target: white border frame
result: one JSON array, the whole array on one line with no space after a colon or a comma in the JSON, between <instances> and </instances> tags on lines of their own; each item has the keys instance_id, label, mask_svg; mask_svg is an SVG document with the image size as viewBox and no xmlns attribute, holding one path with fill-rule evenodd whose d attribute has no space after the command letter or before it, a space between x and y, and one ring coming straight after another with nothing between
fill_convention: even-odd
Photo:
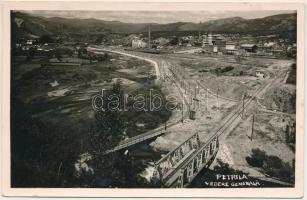
<instances>
[{"instance_id":1,"label":"white border frame","mask_svg":"<svg viewBox=\"0 0 307 200\"><path fill-rule=\"evenodd\" d=\"M112 0L114 1L72 2L56 1L52 2L42 1L5 2L3 9L3 76L2 95L3 99L2 116L3 121L2 132L2 191L5 196L14 196L75 197L265 197L269 198L280 197L284 198L289 197L294 197L298 198L303 196L303 180L304 176L303 169L303 158L304 108L304 32L305 28L304 11L304 1L280 1L272 0L269 2L262 0L257 0L250 3L240 0L228 2L218 1L184 1L178 0L174 1L170 0L165 1L159 0L146 1L140 2L139 0L129 1L124 1ZM12 188L10 186L10 11L13 10L126 10L141 10L145 11L154 10L205 10L201 8L211 9L230 10L297 10L297 92L296 115L296 145L295 188L236 188L172 189L133 189L75 188Z\"/></svg>"}]
</instances>

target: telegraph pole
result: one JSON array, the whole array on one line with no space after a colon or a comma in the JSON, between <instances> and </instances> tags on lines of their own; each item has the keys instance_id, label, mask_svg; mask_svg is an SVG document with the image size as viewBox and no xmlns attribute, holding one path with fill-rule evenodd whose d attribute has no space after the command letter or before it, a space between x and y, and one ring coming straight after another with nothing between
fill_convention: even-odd
<instances>
[{"instance_id":1,"label":"telegraph pole","mask_svg":"<svg viewBox=\"0 0 307 200\"><path fill-rule=\"evenodd\" d=\"M254 130L254 113L252 116L252 127L251 138L250 138L252 142Z\"/></svg>"},{"instance_id":2,"label":"telegraph pole","mask_svg":"<svg viewBox=\"0 0 307 200\"><path fill-rule=\"evenodd\" d=\"M206 92L206 110L209 111L208 104L209 94L209 90L207 87Z\"/></svg>"},{"instance_id":3,"label":"telegraph pole","mask_svg":"<svg viewBox=\"0 0 307 200\"><path fill-rule=\"evenodd\" d=\"M149 38L148 43L148 47L151 48L151 34L150 25L149 25L148 38Z\"/></svg>"},{"instance_id":4,"label":"telegraph pole","mask_svg":"<svg viewBox=\"0 0 307 200\"><path fill-rule=\"evenodd\" d=\"M187 94L187 85L188 84L184 83L184 94Z\"/></svg>"},{"instance_id":5,"label":"telegraph pole","mask_svg":"<svg viewBox=\"0 0 307 200\"><path fill-rule=\"evenodd\" d=\"M200 100L196 98L193 98L193 104L195 112L196 110L196 101L198 106L197 107L198 110L199 108L199 104Z\"/></svg>"},{"instance_id":6,"label":"telegraph pole","mask_svg":"<svg viewBox=\"0 0 307 200\"><path fill-rule=\"evenodd\" d=\"M198 84L195 88L195 94L193 100L194 100L194 110L196 110L196 102L195 101L197 101L197 109L199 109L200 105L200 99L197 98L197 94L199 94Z\"/></svg>"},{"instance_id":7,"label":"telegraph pole","mask_svg":"<svg viewBox=\"0 0 307 200\"><path fill-rule=\"evenodd\" d=\"M217 94L217 105L218 111L220 109L219 104L219 93L220 89L218 85Z\"/></svg>"},{"instance_id":8,"label":"telegraph pole","mask_svg":"<svg viewBox=\"0 0 307 200\"><path fill-rule=\"evenodd\" d=\"M196 82L197 94L198 95L200 95L200 89L199 84L200 83Z\"/></svg>"},{"instance_id":9,"label":"telegraph pole","mask_svg":"<svg viewBox=\"0 0 307 200\"><path fill-rule=\"evenodd\" d=\"M242 99L242 116L241 117L243 120L244 116L244 111L245 107L244 102L245 104L244 100L245 102L245 94L244 92Z\"/></svg>"},{"instance_id":10,"label":"telegraph pole","mask_svg":"<svg viewBox=\"0 0 307 200\"><path fill-rule=\"evenodd\" d=\"M182 100L182 113L181 111L182 116L182 120L181 120L183 124L184 120L183 118L184 108L184 100Z\"/></svg>"}]
</instances>

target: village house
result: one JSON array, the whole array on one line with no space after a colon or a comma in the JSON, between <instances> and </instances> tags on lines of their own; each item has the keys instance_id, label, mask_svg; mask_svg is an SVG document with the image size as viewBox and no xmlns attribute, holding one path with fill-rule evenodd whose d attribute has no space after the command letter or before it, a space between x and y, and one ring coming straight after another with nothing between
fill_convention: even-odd
<instances>
[{"instance_id":1,"label":"village house","mask_svg":"<svg viewBox=\"0 0 307 200\"><path fill-rule=\"evenodd\" d=\"M218 46L217 47L218 53L223 54L221 53L225 52L226 41L222 39L217 39L214 43L214 45Z\"/></svg>"},{"instance_id":2,"label":"village house","mask_svg":"<svg viewBox=\"0 0 307 200\"><path fill-rule=\"evenodd\" d=\"M235 43L227 42L225 46L225 53L229 55L234 55L238 52L237 51Z\"/></svg>"},{"instance_id":3,"label":"village house","mask_svg":"<svg viewBox=\"0 0 307 200\"><path fill-rule=\"evenodd\" d=\"M30 39L26 41L27 46L28 45L31 45L35 43L35 40Z\"/></svg>"},{"instance_id":4,"label":"village house","mask_svg":"<svg viewBox=\"0 0 307 200\"><path fill-rule=\"evenodd\" d=\"M147 45L147 43L140 39L133 39L132 42L131 46L133 47L131 48L145 48Z\"/></svg>"},{"instance_id":5,"label":"village house","mask_svg":"<svg viewBox=\"0 0 307 200\"><path fill-rule=\"evenodd\" d=\"M203 46L206 46L214 44L213 43L213 37L211 33L203 35L203 39L204 37L203 42Z\"/></svg>"},{"instance_id":6,"label":"village house","mask_svg":"<svg viewBox=\"0 0 307 200\"><path fill-rule=\"evenodd\" d=\"M256 77L261 78L265 78L265 74L263 70L256 70L256 75L255 73Z\"/></svg>"},{"instance_id":7,"label":"village house","mask_svg":"<svg viewBox=\"0 0 307 200\"><path fill-rule=\"evenodd\" d=\"M203 48L203 52L206 53L213 54L211 53L217 54L219 49L217 45L207 45L203 47L201 48Z\"/></svg>"},{"instance_id":8,"label":"village house","mask_svg":"<svg viewBox=\"0 0 307 200\"><path fill-rule=\"evenodd\" d=\"M257 47L258 49L257 45L253 44L243 44L239 47L242 49L247 53L256 53L257 51Z\"/></svg>"}]
</instances>

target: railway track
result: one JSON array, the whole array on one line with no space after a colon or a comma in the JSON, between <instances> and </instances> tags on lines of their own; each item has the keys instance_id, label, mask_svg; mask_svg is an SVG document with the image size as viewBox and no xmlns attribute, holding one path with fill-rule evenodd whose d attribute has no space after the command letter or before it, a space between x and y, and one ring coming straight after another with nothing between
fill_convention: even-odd
<instances>
[{"instance_id":1,"label":"railway track","mask_svg":"<svg viewBox=\"0 0 307 200\"><path fill-rule=\"evenodd\" d=\"M183 92L178 81L175 73L169 67L163 66L163 69L163 70L160 69L162 66L159 66L158 63L150 58L145 58L138 55L134 55L129 53L113 50L101 48L94 47L90 49L97 51L106 51L119 54L133 57L148 61L151 63L154 63L156 72L158 77L165 77L175 84L176 87L186 106L190 106L188 100L186 96ZM154 130L141 134L120 142L118 146L104 153L109 153L117 151L128 147L149 139L155 137L162 135L166 133L166 130L164 133L165 126L162 126ZM243 111L239 103L236 109L223 120L222 125L213 131L213 135L209 137L208 142L217 135L220 136L231 124L234 121L239 117L239 113ZM265 85L257 89L254 93L255 94L244 103L246 108L258 94L260 92L265 88L266 88L268 84L263 84ZM176 119L176 120L169 122L166 127L168 128L176 125L181 123L181 119ZM218 97L230 101L236 101L238 100L231 99L224 97ZM201 88L206 89L204 85L197 81ZM184 118L188 118L188 112L185 112ZM169 70L171 75L169 75L165 72ZM218 95L210 91L211 94L216 96Z\"/></svg>"},{"instance_id":2,"label":"railway track","mask_svg":"<svg viewBox=\"0 0 307 200\"><path fill-rule=\"evenodd\" d=\"M233 102L239 102L239 100L234 99L218 95L218 94L213 92L210 90L208 90L208 94L209 93L212 95L217 97L217 96L221 99ZM198 80L196 81L198 84L202 89L206 90L209 88L207 87L199 81Z\"/></svg>"},{"instance_id":3,"label":"railway track","mask_svg":"<svg viewBox=\"0 0 307 200\"><path fill-rule=\"evenodd\" d=\"M166 178L166 180L171 178L174 175L179 173L179 171L187 167L187 166L200 152L204 150L204 149L215 137L219 137L224 133L227 131L231 131L237 124L234 122L240 118L240 114L242 113L245 108L246 109L259 94L273 83L276 80L267 80L267 83L260 87L246 100L244 108L243 109L239 103L237 106L227 117L223 119L223 121L220 126L219 126L213 130L211 134L206 138L206 142L202 143L202 146L199 148L194 152L174 169L172 171ZM168 153L169 154L170 154L176 150L175 148L174 150ZM159 162L163 162L163 158L162 157ZM194 177L197 175L196 173Z\"/></svg>"}]
</instances>

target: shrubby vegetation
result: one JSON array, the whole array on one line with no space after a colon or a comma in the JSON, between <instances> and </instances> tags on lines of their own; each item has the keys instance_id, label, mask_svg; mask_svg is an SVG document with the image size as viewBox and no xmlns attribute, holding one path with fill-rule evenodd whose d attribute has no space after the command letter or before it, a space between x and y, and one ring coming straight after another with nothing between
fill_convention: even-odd
<instances>
[{"instance_id":1,"label":"shrubby vegetation","mask_svg":"<svg viewBox=\"0 0 307 200\"><path fill-rule=\"evenodd\" d=\"M18 81L12 82L12 98L11 129L12 159L11 163L12 181L12 187L130 187L145 186L147 184L145 180L137 175L144 169L144 165L139 162L135 161L133 156L128 153L124 154L125 150L107 155L103 155L102 152L115 146L125 135L132 136L156 127L169 118L170 112L166 110L151 112L136 111L130 108L134 101L130 100L128 104L128 112L97 112L92 122L84 121L84 127L88 126L88 131L73 132L69 127L74 120L70 120L71 115L64 116L57 112L44 118L38 117L32 117L36 114L54 108L61 99L46 102L36 99L29 103L25 103L20 99L21 90L28 87L33 93L33 80L39 85L43 85L54 80L62 80L61 84L65 84L83 81L95 80L99 77L90 69L79 68L72 73L70 68L56 68L40 67L24 73ZM92 171L82 170L77 177L76 173L75 164L84 153L89 153L92 157L85 162ZM137 90L138 93L145 94L148 98L149 88L153 88L155 92L163 96L158 87L154 87L153 83L145 84L145 88ZM122 95L121 82L116 82L108 93L112 93ZM136 129L135 126L138 118L145 126L143 130ZM62 119L66 119L68 123L61 123L65 125L59 127L57 116Z\"/></svg>"},{"instance_id":2,"label":"shrubby vegetation","mask_svg":"<svg viewBox=\"0 0 307 200\"><path fill-rule=\"evenodd\" d=\"M289 58L296 58L297 54L297 52L296 48L292 48L286 52L286 56Z\"/></svg>"},{"instance_id":3,"label":"shrubby vegetation","mask_svg":"<svg viewBox=\"0 0 307 200\"><path fill-rule=\"evenodd\" d=\"M252 155L247 157L246 156L246 160L250 166L261 168L264 173L268 175L282 180L288 182L294 182L295 175L294 170L294 162L293 160L292 166L288 163L285 162L278 157L276 156L267 155L266 152L259 149L252 149Z\"/></svg>"},{"instance_id":4,"label":"shrubby vegetation","mask_svg":"<svg viewBox=\"0 0 307 200\"><path fill-rule=\"evenodd\" d=\"M120 111L112 111L108 109L104 111L97 111L95 115L96 115L95 120L92 124L89 133L90 147L90 151L94 158L92 162L92 166L95 174L95 180L92 186L95 187L135 187L140 181L138 176L135 170L138 171L139 166L136 166L134 162L132 157L127 153L125 154L121 151L110 154L104 155L103 153L107 150L112 148L118 144L123 137L123 134L127 125L124 120ZM116 82L112 89L109 93L115 95L122 95L121 84L120 82ZM106 98L104 99L106 100L105 105L111 102Z\"/></svg>"},{"instance_id":5,"label":"shrubby vegetation","mask_svg":"<svg viewBox=\"0 0 307 200\"><path fill-rule=\"evenodd\" d=\"M137 176L137 172L140 172L142 166L138 166L133 162L133 158L122 152L107 155L103 155L104 151L113 147L118 144L122 136L125 124L121 117L120 113L112 111L108 112L98 112L89 130L89 134L80 135L64 131L55 126L50 125L43 123L40 119L32 117L31 112L24 104L12 95L12 110L11 117L12 121L11 140L12 162L11 168L12 174L12 187L133 187L137 184L141 184L143 180ZM93 173L83 171L80 176L76 176L75 163L84 152L89 152L92 157L87 164L95 172ZM112 90L113 93L120 93L120 84L115 84ZM81 140L83 141L80 147Z\"/></svg>"},{"instance_id":6,"label":"shrubby vegetation","mask_svg":"<svg viewBox=\"0 0 307 200\"><path fill-rule=\"evenodd\" d=\"M71 49L63 47L57 47L59 48L55 48L53 51L54 56L60 61L61 61L63 56L65 55L69 57L71 57L73 55L73 51Z\"/></svg>"},{"instance_id":7,"label":"shrubby vegetation","mask_svg":"<svg viewBox=\"0 0 307 200\"><path fill-rule=\"evenodd\" d=\"M82 137L69 132L63 132L56 127L45 124L40 119L34 119L25 104L24 104L12 95L11 102L11 176L12 174L11 183L12 187L73 187L78 185L74 173L74 163L81 151L79 142Z\"/></svg>"},{"instance_id":8,"label":"shrubby vegetation","mask_svg":"<svg viewBox=\"0 0 307 200\"><path fill-rule=\"evenodd\" d=\"M225 67L219 67L213 70L217 75L219 75L230 71L234 69L234 67L232 66L227 66Z\"/></svg>"}]
</instances>

